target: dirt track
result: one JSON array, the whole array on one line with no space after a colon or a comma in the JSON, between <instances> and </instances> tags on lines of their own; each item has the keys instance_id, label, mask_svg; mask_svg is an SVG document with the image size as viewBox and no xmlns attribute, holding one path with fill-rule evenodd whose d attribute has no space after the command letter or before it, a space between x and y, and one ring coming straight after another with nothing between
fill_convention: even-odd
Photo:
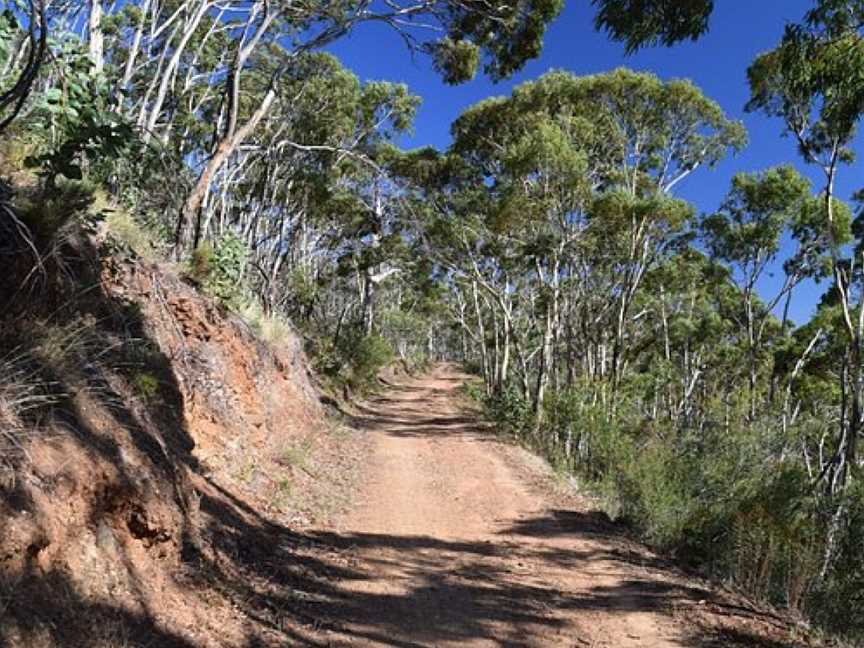
<instances>
[{"instance_id":1,"label":"dirt track","mask_svg":"<svg viewBox=\"0 0 864 648\"><path fill-rule=\"evenodd\" d=\"M463 378L444 366L425 379L405 382L367 405L362 423L373 437L374 450L367 483L357 497L357 506L338 524L338 534L351 556L352 576L337 584L353 609L342 618L341 628L329 634L329 646L680 646L747 645L759 635L760 646L789 645L768 640L752 611L735 605L695 584L647 551L623 538L620 532L577 498L549 494L549 475L539 461L519 449L504 445L477 428L475 419L459 411L455 392ZM729 609L746 611L718 636L695 621L714 609L729 621Z\"/></svg>"}]
</instances>

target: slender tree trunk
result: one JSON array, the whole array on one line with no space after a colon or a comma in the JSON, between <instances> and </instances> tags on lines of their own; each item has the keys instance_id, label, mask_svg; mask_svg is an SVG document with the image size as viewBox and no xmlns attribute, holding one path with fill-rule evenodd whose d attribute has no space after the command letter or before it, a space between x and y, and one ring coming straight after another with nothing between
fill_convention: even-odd
<instances>
[{"instance_id":1,"label":"slender tree trunk","mask_svg":"<svg viewBox=\"0 0 864 648\"><path fill-rule=\"evenodd\" d=\"M146 23L146 17L150 10L151 0L144 0L143 4L141 8L142 16L140 22L135 31L132 43L129 49L122 79L117 89L116 104L117 111L120 112L124 102L124 93L128 88L132 78L136 61L140 50Z\"/></svg>"},{"instance_id":2,"label":"slender tree trunk","mask_svg":"<svg viewBox=\"0 0 864 648\"><path fill-rule=\"evenodd\" d=\"M374 327L374 311L375 285L373 280L371 267L366 266L363 272L362 316L363 324L363 331L365 336L371 335Z\"/></svg>"},{"instance_id":3,"label":"slender tree trunk","mask_svg":"<svg viewBox=\"0 0 864 648\"><path fill-rule=\"evenodd\" d=\"M511 326L509 314L505 312L502 315L503 322L502 323L503 328L502 341L502 356L498 383L496 388L499 392L503 391L508 379L510 360L511 348Z\"/></svg>"},{"instance_id":4,"label":"slender tree trunk","mask_svg":"<svg viewBox=\"0 0 864 648\"><path fill-rule=\"evenodd\" d=\"M205 166L192 191L187 198L183 205L176 230L174 252L175 258L179 258L190 247L193 226L205 196L209 189L212 179L239 144L252 134L258 124L269 111L276 98L275 90L271 88L248 121L234 133L221 139L216 147L213 155Z\"/></svg>"},{"instance_id":5,"label":"slender tree trunk","mask_svg":"<svg viewBox=\"0 0 864 648\"><path fill-rule=\"evenodd\" d=\"M102 0L90 0L90 9L88 21L88 47L90 59L93 63L95 72L99 74L104 70L104 34L102 28L103 11Z\"/></svg>"},{"instance_id":6,"label":"slender tree trunk","mask_svg":"<svg viewBox=\"0 0 864 648\"><path fill-rule=\"evenodd\" d=\"M482 367L485 385L487 390L487 394L491 393L491 386L492 384L490 371L488 354L486 346L486 332L482 312L480 307L477 282L476 280L472 282L472 293L474 309L478 324L478 334L480 345L480 350Z\"/></svg>"},{"instance_id":7,"label":"slender tree trunk","mask_svg":"<svg viewBox=\"0 0 864 648\"><path fill-rule=\"evenodd\" d=\"M549 379L549 372L552 365L553 316L552 308L551 304L547 307L545 319L545 326L540 357L540 364L537 376L533 401L534 419L534 428L535 434L539 432L539 428L542 420L542 410L546 387Z\"/></svg>"}]
</instances>

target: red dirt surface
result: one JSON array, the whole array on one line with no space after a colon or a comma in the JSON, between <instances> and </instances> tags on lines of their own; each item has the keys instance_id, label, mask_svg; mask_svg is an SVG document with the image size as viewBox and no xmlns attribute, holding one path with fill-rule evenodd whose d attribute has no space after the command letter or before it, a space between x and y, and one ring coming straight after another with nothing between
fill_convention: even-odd
<instances>
[{"instance_id":1,"label":"red dirt surface","mask_svg":"<svg viewBox=\"0 0 864 648\"><path fill-rule=\"evenodd\" d=\"M662 647L751 645L766 646L796 645L791 626L768 610L758 610L741 599L688 577L625 536L622 530L591 509L589 502L557 487L545 465L531 454L496 441L459 407L457 389L465 377L444 365L425 378L390 385L385 395L369 401L360 420L375 444L367 483L358 496L356 507L340 520L329 542L341 547L351 571L331 586L346 605L335 610L334 628L317 636L320 645L424 647L453 646L555 646Z\"/></svg>"}]
</instances>

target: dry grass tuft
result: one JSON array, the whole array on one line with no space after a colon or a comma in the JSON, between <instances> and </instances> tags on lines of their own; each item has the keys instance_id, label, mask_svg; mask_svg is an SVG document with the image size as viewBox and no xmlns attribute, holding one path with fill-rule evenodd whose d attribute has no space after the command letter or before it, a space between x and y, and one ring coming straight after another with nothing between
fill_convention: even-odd
<instances>
[{"instance_id":1,"label":"dry grass tuft","mask_svg":"<svg viewBox=\"0 0 864 648\"><path fill-rule=\"evenodd\" d=\"M157 235L148 227L140 223L127 212L120 209L111 208L104 211L107 215L105 221L108 231L113 237L127 246L138 256L150 262L156 262L162 259L165 253L164 244L160 242Z\"/></svg>"},{"instance_id":2,"label":"dry grass tuft","mask_svg":"<svg viewBox=\"0 0 864 648\"><path fill-rule=\"evenodd\" d=\"M7 468L14 459L26 454L26 440L37 430L32 421L28 419L29 415L41 409L49 408L60 399L55 385L44 379L36 369L37 365L30 354L22 351L13 351L0 359L0 473L5 472L3 465Z\"/></svg>"},{"instance_id":3,"label":"dry grass tuft","mask_svg":"<svg viewBox=\"0 0 864 648\"><path fill-rule=\"evenodd\" d=\"M241 306L238 310L240 317L246 322L259 338L274 347L283 346L293 336L293 330L290 323L285 319L278 316L266 314L257 302L250 300Z\"/></svg>"}]
</instances>

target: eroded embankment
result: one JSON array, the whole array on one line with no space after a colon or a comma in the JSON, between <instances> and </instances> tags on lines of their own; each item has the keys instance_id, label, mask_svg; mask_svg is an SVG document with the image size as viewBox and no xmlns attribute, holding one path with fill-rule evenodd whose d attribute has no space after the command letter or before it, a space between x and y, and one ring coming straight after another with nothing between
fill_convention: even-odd
<instances>
[{"instance_id":1,"label":"eroded embankment","mask_svg":"<svg viewBox=\"0 0 864 648\"><path fill-rule=\"evenodd\" d=\"M281 596L285 583L304 578L297 572L278 574L273 563L294 562L294 546L304 541L295 531L339 508L353 476L356 437L337 428L324 417L297 338L290 334L273 346L261 343L244 323L230 316L177 277L155 265L100 255L91 240L82 239L66 252L71 259L64 276L52 276L31 295L27 312L6 315L1 329L0 421L4 426L2 479L0 490L0 646L251 646L272 632L285 641L283 613L273 611L293 607ZM35 396L25 403L21 393Z\"/></svg>"}]
</instances>

